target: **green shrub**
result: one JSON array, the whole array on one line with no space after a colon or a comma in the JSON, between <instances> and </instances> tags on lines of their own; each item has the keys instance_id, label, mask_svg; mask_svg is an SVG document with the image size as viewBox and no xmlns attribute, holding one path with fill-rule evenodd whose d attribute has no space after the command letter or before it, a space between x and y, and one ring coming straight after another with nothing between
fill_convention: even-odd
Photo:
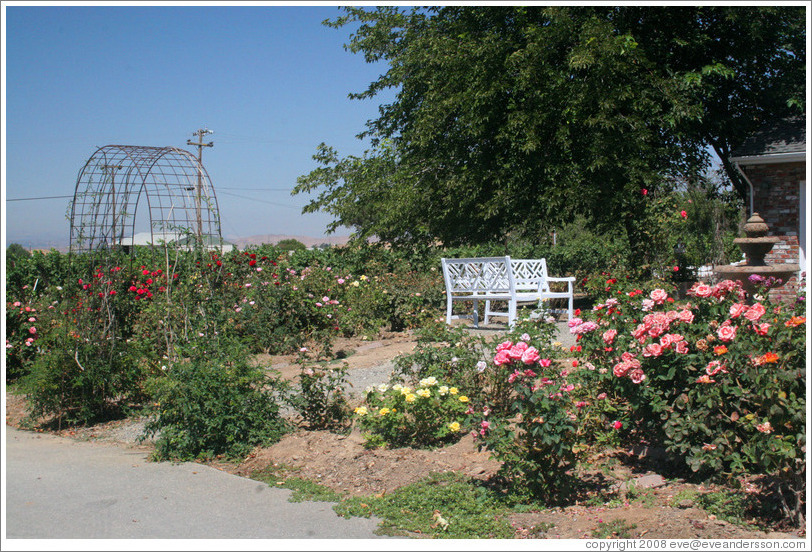
<instances>
[{"instance_id":1,"label":"green shrub","mask_svg":"<svg viewBox=\"0 0 812 552\"><path fill-rule=\"evenodd\" d=\"M31 418L54 416L58 425L89 424L122 416L126 414L131 406L139 406L144 397L141 386L147 374L128 343L112 335L105 337L62 319L63 327L52 328L38 344L39 350L28 372L20 381L20 388L28 397Z\"/></svg>"},{"instance_id":2,"label":"green shrub","mask_svg":"<svg viewBox=\"0 0 812 552\"><path fill-rule=\"evenodd\" d=\"M455 387L447 385L432 376L420 381L416 389L398 384L391 386L384 384L368 388L366 392L365 404L355 409L357 423L365 434L368 446L400 446L431 447L458 440L461 436L465 414L470 405L470 399L464 395Z\"/></svg>"},{"instance_id":3,"label":"green shrub","mask_svg":"<svg viewBox=\"0 0 812 552\"><path fill-rule=\"evenodd\" d=\"M351 414L349 405L344 387L347 383L347 365L331 368L323 368L316 365L309 365L302 350L299 357L301 368L299 379L299 390L291 394L289 401L310 429L345 430L349 425Z\"/></svg>"},{"instance_id":4,"label":"green shrub","mask_svg":"<svg viewBox=\"0 0 812 552\"><path fill-rule=\"evenodd\" d=\"M150 380L147 385L154 405L154 418L147 424L146 435L157 435L154 456L160 460L189 460L223 455L239 457L259 445L267 445L279 440L289 427L280 414L280 399L286 388L280 378L269 376L260 368L248 364L246 351L234 342L201 339L193 342L184 352L188 359L167 365L165 373Z\"/></svg>"}]
</instances>

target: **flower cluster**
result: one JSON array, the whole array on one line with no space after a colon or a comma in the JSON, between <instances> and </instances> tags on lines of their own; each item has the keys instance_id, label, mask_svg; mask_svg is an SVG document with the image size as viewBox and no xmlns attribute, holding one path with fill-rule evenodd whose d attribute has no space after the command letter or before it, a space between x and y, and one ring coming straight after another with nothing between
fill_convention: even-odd
<instances>
[{"instance_id":1,"label":"flower cluster","mask_svg":"<svg viewBox=\"0 0 812 552\"><path fill-rule=\"evenodd\" d=\"M463 415L469 407L470 399L459 391L457 387L445 384L434 377L428 377L420 380L416 388L398 383L393 385L383 384L368 387L365 391L365 403L354 410L358 424L364 430L367 443L373 446L433 446L458 439L461 435Z\"/></svg>"},{"instance_id":2,"label":"flower cluster","mask_svg":"<svg viewBox=\"0 0 812 552\"><path fill-rule=\"evenodd\" d=\"M595 321L600 330L581 334L582 355L598 369L585 375L592 380L584 384L589 392L618 398L623 412L631 421L630 429L649 441L659 434L663 445L684 458L693 469L741 470L758 469L766 473L797 458L798 436L803 430L805 336L802 329L806 321L797 305L771 304L757 298L748 303L740 282L725 280L713 285L698 282L688 292L688 301L678 302L660 287L647 294L625 294L598 304L587 317ZM757 439L755 435L764 434L752 420L772 429L771 438L779 434L782 441ZM609 424L618 411L605 413Z\"/></svg>"}]
</instances>

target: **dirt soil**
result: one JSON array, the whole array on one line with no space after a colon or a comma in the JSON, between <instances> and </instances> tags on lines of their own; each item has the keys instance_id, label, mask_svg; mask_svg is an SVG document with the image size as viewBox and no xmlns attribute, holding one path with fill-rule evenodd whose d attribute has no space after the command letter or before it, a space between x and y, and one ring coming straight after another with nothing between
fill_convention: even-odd
<instances>
[{"instance_id":1,"label":"dirt soil","mask_svg":"<svg viewBox=\"0 0 812 552\"><path fill-rule=\"evenodd\" d=\"M605 458L584 476L600 480L603 489L617 487L614 494L603 493L604 499L553 510L515 514L511 516L516 538L580 539L593 537L593 532L612 526L613 522L623 522L628 538L674 539L793 539L805 536L804 530L781 530L777 527L760 530L752 526L740 526L721 520L699 508L690 500L679 500L677 505L672 499L683 491L705 492L713 489L664 478L649 466L657 464L633 454L640 451L617 451L610 459ZM291 475L316 481L337 491L351 495L379 495L427 477L432 472L454 471L485 481L497 472L500 463L490 459L488 452L478 452L472 438L466 436L459 443L436 450L394 449L365 450L362 436L355 430L344 436L324 431L299 431L285 436L278 444L255 450L239 464L215 461L209 463L216 468L243 476L270 467L284 470ZM407 332L382 336L374 341L342 340L333 348L348 366L350 374L362 376L365 371L379 370L399 354L412 351L416 344L415 337ZM83 440L100 440L148 450L149 443L138 444L136 440L144 426L144 419L128 419L88 427L65 429L55 432L63 436ZM6 392L6 423L19 428L25 416L25 398ZM258 358L260 362L280 370L284 377L294 379L300 370L293 355ZM631 491L624 491L629 481L635 481ZM606 530L607 538L618 538Z\"/></svg>"}]
</instances>

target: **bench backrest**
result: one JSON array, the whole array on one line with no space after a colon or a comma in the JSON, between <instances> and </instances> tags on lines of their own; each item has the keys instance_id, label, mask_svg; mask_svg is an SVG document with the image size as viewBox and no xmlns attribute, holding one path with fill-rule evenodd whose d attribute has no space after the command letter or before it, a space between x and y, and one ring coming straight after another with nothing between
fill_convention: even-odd
<instances>
[{"instance_id":1,"label":"bench backrest","mask_svg":"<svg viewBox=\"0 0 812 552\"><path fill-rule=\"evenodd\" d=\"M549 287L546 263L546 259L511 259L512 271L514 275L516 289L520 291L531 291L536 292L540 290L545 292L549 292Z\"/></svg>"},{"instance_id":2,"label":"bench backrest","mask_svg":"<svg viewBox=\"0 0 812 552\"><path fill-rule=\"evenodd\" d=\"M470 294L482 294L491 293L495 294L512 295L515 291L514 279L509 256L504 257L487 257L473 258L441 259L447 294L455 296Z\"/></svg>"}]
</instances>

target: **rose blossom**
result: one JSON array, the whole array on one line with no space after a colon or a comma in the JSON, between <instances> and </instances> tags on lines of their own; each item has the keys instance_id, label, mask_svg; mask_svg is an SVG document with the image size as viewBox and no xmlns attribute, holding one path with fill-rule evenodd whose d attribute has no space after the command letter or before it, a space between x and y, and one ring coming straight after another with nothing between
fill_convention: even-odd
<instances>
[{"instance_id":1,"label":"rose blossom","mask_svg":"<svg viewBox=\"0 0 812 552\"><path fill-rule=\"evenodd\" d=\"M617 377L623 377L627 374L631 367L629 363L624 361L616 364L613 368L613 374Z\"/></svg>"},{"instance_id":2,"label":"rose blossom","mask_svg":"<svg viewBox=\"0 0 812 552\"><path fill-rule=\"evenodd\" d=\"M736 336L737 327L730 325L723 325L718 329L717 334L721 341L728 342L732 341Z\"/></svg>"},{"instance_id":3,"label":"rose blossom","mask_svg":"<svg viewBox=\"0 0 812 552\"><path fill-rule=\"evenodd\" d=\"M755 303L747 309L747 311L743 313L745 317L752 322L756 322L765 314L766 310L761 303Z\"/></svg>"},{"instance_id":4,"label":"rose blossom","mask_svg":"<svg viewBox=\"0 0 812 552\"><path fill-rule=\"evenodd\" d=\"M642 353L644 357L658 357L662 355L663 348L660 344L656 343L651 343L645 347Z\"/></svg>"},{"instance_id":5,"label":"rose blossom","mask_svg":"<svg viewBox=\"0 0 812 552\"><path fill-rule=\"evenodd\" d=\"M509 356L513 359L521 359L523 354L529 347L527 343L523 342L517 342L508 352Z\"/></svg>"},{"instance_id":6,"label":"rose blossom","mask_svg":"<svg viewBox=\"0 0 812 552\"><path fill-rule=\"evenodd\" d=\"M657 304L663 304L668 296L666 291L660 288L653 290L650 294L650 298Z\"/></svg>"},{"instance_id":7,"label":"rose blossom","mask_svg":"<svg viewBox=\"0 0 812 552\"><path fill-rule=\"evenodd\" d=\"M762 336L766 336L770 327L770 324L766 323L762 323L760 324L753 324L753 329L758 335Z\"/></svg>"},{"instance_id":8,"label":"rose blossom","mask_svg":"<svg viewBox=\"0 0 812 552\"><path fill-rule=\"evenodd\" d=\"M603 341L608 345L610 345L614 340L617 334L617 330L613 329L610 329L603 333Z\"/></svg>"},{"instance_id":9,"label":"rose blossom","mask_svg":"<svg viewBox=\"0 0 812 552\"><path fill-rule=\"evenodd\" d=\"M688 309L684 309L677 313L677 320L684 323L692 323L694 319L694 315L692 311Z\"/></svg>"},{"instance_id":10,"label":"rose blossom","mask_svg":"<svg viewBox=\"0 0 812 552\"><path fill-rule=\"evenodd\" d=\"M679 354L687 354L689 351L687 343L685 341L681 341L676 344L675 351Z\"/></svg>"},{"instance_id":11,"label":"rose blossom","mask_svg":"<svg viewBox=\"0 0 812 552\"><path fill-rule=\"evenodd\" d=\"M507 350L501 350L496 353L493 360L494 364L501 366L505 364L510 364L512 360Z\"/></svg>"},{"instance_id":12,"label":"rose blossom","mask_svg":"<svg viewBox=\"0 0 812 552\"><path fill-rule=\"evenodd\" d=\"M536 348L532 347L528 347L523 353L521 357L521 360L523 363L528 365L533 364L540 360L540 357Z\"/></svg>"},{"instance_id":13,"label":"rose blossom","mask_svg":"<svg viewBox=\"0 0 812 552\"><path fill-rule=\"evenodd\" d=\"M730 308L730 318L736 318L741 315L745 313L748 308L746 304L740 303L734 303Z\"/></svg>"},{"instance_id":14,"label":"rose blossom","mask_svg":"<svg viewBox=\"0 0 812 552\"><path fill-rule=\"evenodd\" d=\"M629 374L630 379L636 384L639 384L646 379L644 372L639 368L631 371Z\"/></svg>"},{"instance_id":15,"label":"rose blossom","mask_svg":"<svg viewBox=\"0 0 812 552\"><path fill-rule=\"evenodd\" d=\"M769 421L763 423L756 426L756 429L760 432L767 434L771 433L773 429Z\"/></svg>"},{"instance_id":16,"label":"rose blossom","mask_svg":"<svg viewBox=\"0 0 812 552\"><path fill-rule=\"evenodd\" d=\"M509 349L513 347L513 343L510 341L504 341L496 347L496 352L501 352L501 351Z\"/></svg>"},{"instance_id":17,"label":"rose blossom","mask_svg":"<svg viewBox=\"0 0 812 552\"><path fill-rule=\"evenodd\" d=\"M696 296L705 298L711 296L713 291L711 287L706 284L702 283L697 283L690 289Z\"/></svg>"}]
</instances>

